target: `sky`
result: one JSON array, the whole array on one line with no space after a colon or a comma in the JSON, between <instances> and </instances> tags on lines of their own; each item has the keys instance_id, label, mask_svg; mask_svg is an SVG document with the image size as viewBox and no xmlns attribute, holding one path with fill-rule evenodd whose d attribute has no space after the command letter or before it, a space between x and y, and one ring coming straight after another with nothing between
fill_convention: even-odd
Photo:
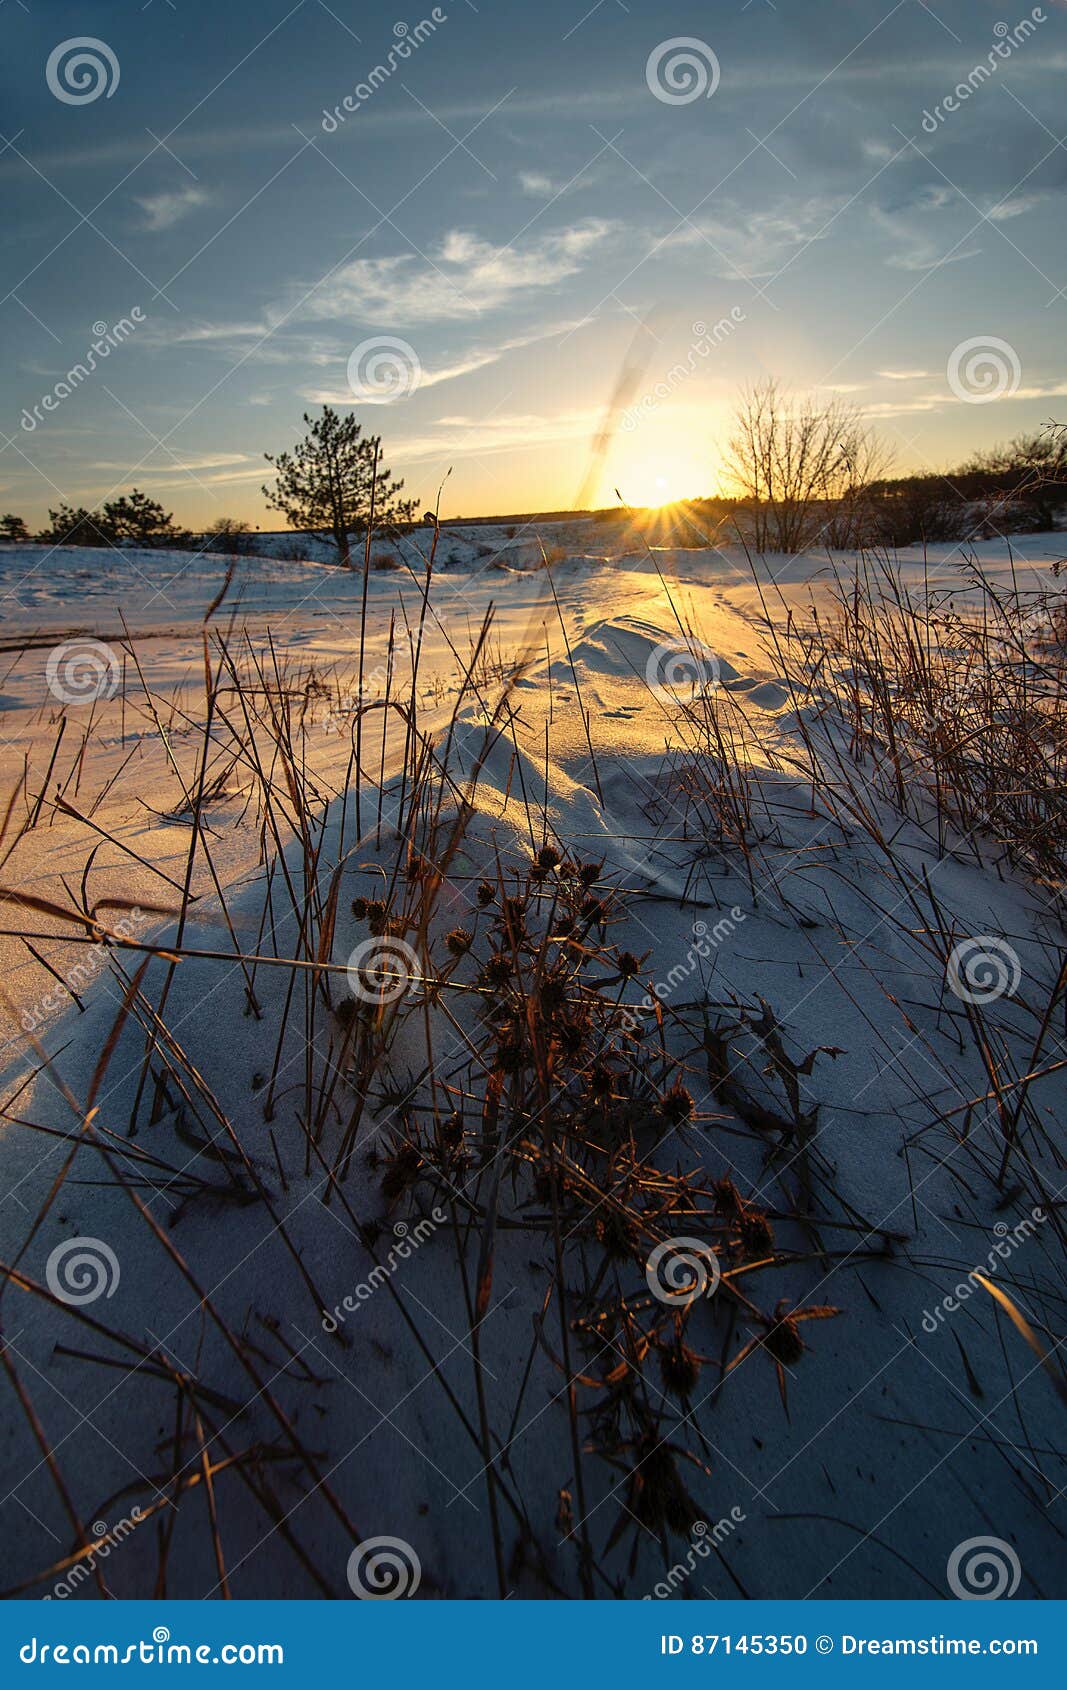
<instances>
[{"instance_id":1,"label":"sky","mask_svg":"<svg viewBox=\"0 0 1067 1690\"><path fill-rule=\"evenodd\" d=\"M138 485L196 529L222 516L278 528L261 494L265 459L300 436L302 413L327 403L355 412L411 495L453 517L665 500L722 492L732 409L743 386L771 376L797 394L841 395L869 415L901 472L941 471L990 443L1067 418L1066 5L1002 0L446 0L441 6L282 0L0 0L0 369L0 506L37 527L59 502L94 505Z\"/></svg>"}]
</instances>

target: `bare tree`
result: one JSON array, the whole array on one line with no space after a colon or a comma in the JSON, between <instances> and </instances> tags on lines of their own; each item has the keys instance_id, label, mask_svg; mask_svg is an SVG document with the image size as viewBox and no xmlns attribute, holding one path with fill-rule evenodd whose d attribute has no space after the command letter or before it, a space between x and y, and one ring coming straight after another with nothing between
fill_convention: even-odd
<instances>
[{"instance_id":1,"label":"bare tree","mask_svg":"<svg viewBox=\"0 0 1067 1690\"><path fill-rule=\"evenodd\" d=\"M862 539L864 491L884 472L888 457L857 409L842 399L792 398L772 379L744 390L738 405L728 446L727 471L752 509L754 546L759 551L800 552L826 536L836 545L854 545Z\"/></svg>"}]
</instances>

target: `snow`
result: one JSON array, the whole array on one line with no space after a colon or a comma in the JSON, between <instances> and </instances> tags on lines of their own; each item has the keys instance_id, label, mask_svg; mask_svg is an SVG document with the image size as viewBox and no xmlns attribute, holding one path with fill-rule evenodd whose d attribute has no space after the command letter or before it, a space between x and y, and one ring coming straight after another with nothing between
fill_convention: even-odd
<instances>
[{"instance_id":1,"label":"snow","mask_svg":"<svg viewBox=\"0 0 1067 1690\"><path fill-rule=\"evenodd\" d=\"M704 1521L743 1516L712 1556L693 1555L679 1597L944 1597L948 1557L963 1539L998 1537L1020 1558L1023 1596L1064 1596L1062 1406L1031 1352L984 1292L935 1311L1008 1234L1031 1222L993 1274L1040 1328L1062 1304L1062 1265L1050 1210L1062 1181L1063 1074L1034 1088L1046 1138L1029 1131L1006 1189L993 1180L1001 1142L996 1110L957 1111L988 1088L986 1074L931 941L932 913L913 893L925 870L956 933L1009 941L1022 967L1019 989L986 1010L1020 1071L1058 967L1063 934L1046 894L968 854L940 855L923 829L892 819L895 858L812 803L790 692L766 639L764 612L808 614L845 558L756 559L734 549L648 548L626 526L577 520L509 538L503 529L445 530L418 680L425 730L445 730L474 637L492 607L491 654L525 653L507 730L486 735L485 710L468 697L444 752L456 789L477 769L473 821L448 872L443 923L474 925L473 885L495 863L526 864L545 834L629 893L611 938L649 961L624 996L638 1014L654 980L673 1009L701 1002L726 1020L768 1005L797 1064L813 1052L803 1103L819 1112L810 1161L754 1131L710 1091L701 1051L670 1016L666 1035L698 1105L697 1122L659 1145L658 1166L727 1175L771 1213L792 1210L809 1180L814 1218L775 1230L793 1258L748 1293L765 1309L779 1297L842 1310L801 1330L811 1350L789 1371L787 1415L768 1355L757 1350L716 1390L719 1352L741 1348L710 1306L694 1315L689 1338L707 1357L688 1439L711 1471L683 1471ZM166 1020L236 1130L272 1206L185 1201L177 1170L195 1160L177 1108L127 1137L144 1042L128 1027L99 1092L96 1125L126 1176L143 1174L142 1215L85 1142L51 1202L71 1141L82 1125L23 1035L27 1014L80 1110L123 993L105 966L72 1003L40 1009L54 982L16 938L1 940L7 1014L0 1257L39 1284L58 1245L81 1235L106 1242L122 1270L112 1295L77 1311L6 1286L2 1311L7 1353L40 1418L81 1522L116 1521L157 1501L173 1466L176 1394L157 1357L215 1391L213 1453L255 1450L246 1470L277 1504L273 1520L235 1468L214 1479L231 1592L270 1599L322 1594L292 1540L341 1598L354 1538L400 1538L417 1553L425 1598L497 1595L474 1379L478 1365L503 1479L527 1512L524 1528L504 1509L508 1586L519 1597L581 1593L577 1547L558 1525L559 1492L576 1488L554 1313L538 1345L552 1246L531 1231L501 1231L477 1362L454 1251L436 1225L370 1296L356 1295L375 1265L356 1228L377 1221L382 1256L420 1214L386 1207L365 1152L387 1145L392 1110L366 1116L342 1202L305 1154L303 1041L288 1042L272 1121L262 1108L290 976L283 969L258 971L254 1018L233 961L186 960L175 971ZM227 578L223 557L11 547L0 549L2 801L30 763L29 795L39 791L63 711L44 676L54 646L86 637L112 645L126 665L115 696L73 706L51 779L78 813L54 815L22 838L4 865L0 886L66 904L94 844L93 895L175 908L190 848L173 761L189 775L203 735L203 615ZM273 557L241 558L213 623L266 663L273 647L298 693L319 676L303 725L310 778L333 803L317 874L341 876L332 960L342 964L368 929L349 909L387 863L397 793L387 780L382 850L367 829L356 850L348 777L362 573ZM727 841L688 839L664 747L678 742L676 712L648 683L679 638L679 616L715 657L714 683L742 705L760 793L751 862ZM9 1388L3 1419L1 1588L61 1560L76 1545L70 1519L26 1417ZM216 724L222 785L207 814L230 919L249 951L259 945L272 847L246 813L249 780ZM901 553L900 578L967 600L972 565L1027 594L1047 590L1057 535ZM611 1545L626 1497L619 1471L588 1458L586 1510L597 1561L635 1597L665 1577L660 1545L640 1529ZM420 557L370 572L366 668L384 676L392 617L403 678L423 591ZM202 1486L173 1515L166 1593L179 1598L220 1593ZM151 1596L160 1513L108 1558L103 1574L113 1595ZM202 859L185 946L232 956L233 943ZM62 973L73 960L54 920L8 904L6 925L52 935L34 942ZM414 1076L425 1062L421 1015L402 1025L392 1068ZM462 1033L438 1021L434 1058L440 1080L463 1068ZM292 1423L338 1506L299 1473L281 1419ZM219 1334L207 1302L248 1342L247 1368ZM145 913L138 930L175 943L174 922ZM540 1544L547 1572L539 1576L520 1538ZM738 1035L760 1071L767 1058L751 1033ZM158 995L167 965L153 962L144 989ZM337 1334L322 1319L354 1300ZM277 954L296 941L280 922ZM71 1348L122 1364L90 1365Z\"/></svg>"}]
</instances>

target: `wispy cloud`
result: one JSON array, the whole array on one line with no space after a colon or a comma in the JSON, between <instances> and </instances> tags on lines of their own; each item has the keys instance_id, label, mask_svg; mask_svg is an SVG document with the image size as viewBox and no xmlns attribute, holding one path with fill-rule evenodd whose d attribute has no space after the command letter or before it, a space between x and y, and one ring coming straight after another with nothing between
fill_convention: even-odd
<instances>
[{"instance_id":1,"label":"wispy cloud","mask_svg":"<svg viewBox=\"0 0 1067 1690\"><path fill-rule=\"evenodd\" d=\"M437 432L391 440L391 451L398 460L413 461L444 457L459 457L536 448L544 445L570 440L590 441L601 420L602 412L596 407L563 411L553 415L520 413L489 417L458 415L442 417L433 427Z\"/></svg>"},{"instance_id":2,"label":"wispy cloud","mask_svg":"<svg viewBox=\"0 0 1067 1690\"><path fill-rule=\"evenodd\" d=\"M165 191L154 195L134 196L135 202L144 214L143 227L153 232L169 229L197 208L209 202L210 196L206 189L190 185L173 191Z\"/></svg>"},{"instance_id":3,"label":"wispy cloud","mask_svg":"<svg viewBox=\"0 0 1067 1690\"><path fill-rule=\"evenodd\" d=\"M817 195L805 201L783 201L762 211L727 203L714 217L686 224L658 245L658 250L682 247L705 248L717 275L731 279L757 279L774 274L797 249L823 238L846 200Z\"/></svg>"},{"instance_id":4,"label":"wispy cloud","mask_svg":"<svg viewBox=\"0 0 1067 1690\"><path fill-rule=\"evenodd\" d=\"M1049 196L1041 191L1032 193L1021 194L996 202L988 209L986 214L992 222L1008 221L1024 215L1041 204Z\"/></svg>"},{"instance_id":5,"label":"wispy cloud","mask_svg":"<svg viewBox=\"0 0 1067 1690\"><path fill-rule=\"evenodd\" d=\"M886 419L899 416L936 412L947 407L956 407L961 402L949 392L937 392L907 400L878 402L864 405L864 414L871 419ZM1067 396L1067 380L1054 380L1046 383L1023 386L1013 392L1007 392L995 401L998 406L1018 402L1053 399Z\"/></svg>"},{"instance_id":6,"label":"wispy cloud","mask_svg":"<svg viewBox=\"0 0 1067 1690\"><path fill-rule=\"evenodd\" d=\"M577 273L614 230L614 224L602 219L592 219L525 243L500 245L463 230L452 230L424 261L410 254L353 261L313 293L302 310L319 319L343 318L396 327L473 317L502 306L518 295L554 286Z\"/></svg>"},{"instance_id":7,"label":"wispy cloud","mask_svg":"<svg viewBox=\"0 0 1067 1690\"><path fill-rule=\"evenodd\" d=\"M214 322L203 320L181 320L172 326L167 324L157 331L155 339L173 344L183 344L230 341L261 336L269 332L269 324L265 321Z\"/></svg>"},{"instance_id":8,"label":"wispy cloud","mask_svg":"<svg viewBox=\"0 0 1067 1690\"><path fill-rule=\"evenodd\" d=\"M161 453L155 467L160 471L173 472L194 472L253 462L249 453L225 453L207 454L179 461L168 453ZM129 465L125 462L99 461L86 467L105 472L128 472ZM153 451L140 470L146 475L153 473L152 459L157 456Z\"/></svg>"},{"instance_id":9,"label":"wispy cloud","mask_svg":"<svg viewBox=\"0 0 1067 1690\"><path fill-rule=\"evenodd\" d=\"M593 176L587 172L572 178L562 176L557 179L541 171L521 170L518 176L518 182L521 192L528 197L543 200L554 198L589 187L593 184Z\"/></svg>"},{"instance_id":10,"label":"wispy cloud","mask_svg":"<svg viewBox=\"0 0 1067 1690\"><path fill-rule=\"evenodd\" d=\"M519 175L519 184L524 194L534 197L549 197L559 189L550 177L539 172L523 171Z\"/></svg>"},{"instance_id":11,"label":"wispy cloud","mask_svg":"<svg viewBox=\"0 0 1067 1690\"><path fill-rule=\"evenodd\" d=\"M494 343L475 345L451 361L432 367L422 364L418 390L425 390L480 370L498 362L507 354L573 331L581 326L581 320L558 323ZM302 396L316 404L351 404L355 402L352 390L343 380L330 384L302 389ZM385 394L380 398L360 396L359 404L392 404L398 402L400 395Z\"/></svg>"},{"instance_id":12,"label":"wispy cloud","mask_svg":"<svg viewBox=\"0 0 1067 1690\"><path fill-rule=\"evenodd\" d=\"M903 219L890 217L874 208L871 215L889 238L892 248L886 259L888 267L912 273L925 273L970 260L981 255L982 248L969 244L962 248L947 234L936 236L918 228Z\"/></svg>"}]
</instances>

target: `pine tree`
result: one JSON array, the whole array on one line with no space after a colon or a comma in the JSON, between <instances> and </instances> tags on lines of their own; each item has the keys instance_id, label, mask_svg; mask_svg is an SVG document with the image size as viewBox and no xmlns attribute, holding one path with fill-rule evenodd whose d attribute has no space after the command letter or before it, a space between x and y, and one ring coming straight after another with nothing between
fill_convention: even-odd
<instances>
[{"instance_id":1,"label":"pine tree","mask_svg":"<svg viewBox=\"0 0 1067 1690\"><path fill-rule=\"evenodd\" d=\"M181 546L187 542L189 536L174 526L172 516L156 501L137 489L132 489L130 493L105 503L101 510L91 510L66 504L49 511L50 525L38 536L41 541L55 545L73 545L91 547L116 547L126 544L140 547Z\"/></svg>"},{"instance_id":2,"label":"pine tree","mask_svg":"<svg viewBox=\"0 0 1067 1690\"><path fill-rule=\"evenodd\" d=\"M342 565L351 567L351 535L365 532L373 511L374 524L388 525L413 521L418 502L399 499L403 487L381 463L381 438L364 435L352 412L342 417L328 405L318 419L303 414L310 431L290 452L264 455L277 474L275 487L262 487L269 506L283 512L292 527L332 536Z\"/></svg>"},{"instance_id":3,"label":"pine tree","mask_svg":"<svg viewBox=\"0 0 1067 1690\"><path fill-rule=\"evenodd\" d=\"M103 505L104 529L112 533L117 543L127 543L141 547L147 547L180 542L185 537L174 527L172 513L166 513L160 504L134 487L130 493Z\"/></svg>"}]
</instances>

